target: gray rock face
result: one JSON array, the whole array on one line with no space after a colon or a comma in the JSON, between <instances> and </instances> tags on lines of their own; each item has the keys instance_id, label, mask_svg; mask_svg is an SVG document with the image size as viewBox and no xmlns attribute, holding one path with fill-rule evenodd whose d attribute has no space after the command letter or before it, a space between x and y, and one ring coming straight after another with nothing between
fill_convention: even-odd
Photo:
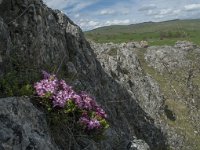
<instances>
[{"instance_id":1,"label":"gray rock face","mask_svg":"<svg viewBox=\"0 0 200 150\"><path fill-rule=\"evenodd\" d=\"M150 67L151 66L161 73L167 70L168 68L168 71L172 71L176 69L185 68L191 67L190 66L192 61L187 58L188 54L192 52L192 51L196 51L196 54L199 50L199 48L194 44L190 42L184 41L179 41L173 46L160 46L162 47L156 46L152 46L148 48L146 53L145 55L145 59L148 63Z\"/></svg>"},{"instance_id":2,"label":"gray rock face","mask_svg":"<svg viewBox=\"0 0 200 150\"><path fill-rule=\"evenodd\" d=\"M180 120L184 122L179 124L175 128L168 126L166 129L168 133L168 138L172 146L176 144L179 145L179 149L187 149L185 150L194 149L198 149L200 137L199 134L200 127L199 123L200 119L199 116L200 112L199 101L200 94L199 90L200 86L199 77L200 69L199 65L200 51L200 47L190 42L184 41L179 41L173 46L157 46L149 47L144 55L147 63L151 67L156 71L163 76L162 80L166 83L162 85L164 90L168 90L168 91L165 97L170 101L169 99L175 100L178 104L174 110L180 109L180 107L185 107L184 111L178 112L177 110L177 115L179 112L179 117L178 117L167 109L165 109L165 113L168 117L168 119L175 120ZM186 127L182 127L186 133L193 135L191 137L183 136L187 134L182 131L174 131L178 128L182 128L179 126L187 124L187 123L184 119L180 119L181 117L188 121L191 126ZM183 113L188 112L188 115ZM167 84L171 86L167 87Z\"/></svg>"},{"instance_id":3,"label":"gray rock face","mask_svg":"<svg viewBox=\"0 0 200 150\"><path fill-rule=\"evenodd\" d=\"M2 75L3 71L5 68L5 63L6 65L5 61L7 60L2 59L9 55L9 52L11 43L8 30L7 27L8 26L4 23L2 18L0 16L0 50L1 48L0 57L0 75Z\"/></svg>"},{"instance_id":4,"label":"gray rock face","mask_svg":"<svg viewBox=\"0 0 200 150\"><path fill-rule=\"evenodd\" d=\"M193 103L190 98L185 97L177 98L175 95L173 86L167 90L172 90L170 98L166 95L162 94L160 87L165 88L167 84L171 85L169 81L175 81L181 84L177 90L179 90L185 84L185 80L189 74L193 74L190 76L198 76L199 65L195 66L199 60L199 48L196 46L191 47L193 44L186 42L177 42L175 46L152 46L145 49L143 59L140 58L141 53L137 52L144 50L141 46L133 44L134 42L129 43L115 44L111 43L99 44L91 42L91 45L97 55L97 59L100 61L103 68L114 80L125 88L133 99L135 99L144 112L146 113L154 119L154 123L158 128L160 127L162 132L166 134L166 140L171 149L182 150L196 149L198 141L193 139L192 136L200 138L192 133L199 130L197 118L199 111L195 106L197 103L199 97L198 90L192 90L193 94L187 95L193 97ZM137 139L129 143L132 149L148 149L142 141ZM159 81L148 73L149 70L153 72L157 75L170 74L166 78L168 82L163 84L163 79L165 82L165 77L161 78L160 79L162 83L155 81ZM169 100L173 105L176 104L172 110L167 107L166 100ZM179 130L181 127L186 130L186 133L193 135L189 138L185 136L185 132ZM183 71L190 70L185 74L175 74L179 69ZM146 64L150 66L148 70L144 68L144 64L142 65L140 61L145 61ZM186 118L191 121L192 126L184 127L187 123ZM172 103L169 99L174 99L182 102ZM191 112L189 116L182 113L188 110ZM168 119L170 122L177 122L170 126ZM190 91L186 88L183 94ZM195 141L194 144L188 144L193 140ZM176 113L173 112L177 109L180 109ZM188 50L188 46L193 49ZM185 104L181 106L178 105L183 103ZM192 87L200 87L196 85ZM181 90L177 93L180 94ZM178 123L182 120L181 124ZM190 68L191 65L194 68ZM193 82L190 78L191 82Z\"/></svg>"},{"instance_id":5,"label":"gray rock face","mask_svg":"<svg viewBox=\"0 0 200 150\"><path fill-rule=\"evenodd\" d=\"M188 66L189 64L188 60L185 59L187 52L182 49L180 49L175 47L169 46L165 46L161 47L151 46L153 47L149 47L146 54L145 53L145 58L149 65L153 67L160 72L162 72L168 68L171 70L173 70L179 68Z\"/></svg>"},{"instance_id":6,"label":"gray rock face","mask_svg":"<svg viewBox=\"0 0 200 150\"><path fill-rule=\"evenodd\" d=\"M124 86L128 91L131 96L136 99L142 108L147 113L152 117L155 118L159 115L158 114L162 112L163 108L163 102L164 100L159 88L159 87L155 81L149 76L144 73L142 68L135 53L134 54L133 46L130 46L130 43L126 44L119 44L121 45L109 43L111 44L101 44L91 43L92 48L94 49L97 54L97 58L100 60L101 64L105 69L105 71L119 83L119 84Z\"/></svg>"},{"instance_id":7,"label":"gray rock face","mask_svg":"<svg viewBox=\"0 0 200 150\"><path fill-rule=\"evenodd\" d=\"M130 150L150 150L149 146L145 143L144 142L143 140L133 140L131 144Z\"/></svg>"},{"instance_id":8,"label":"gray rock face","mask_svg":"<svg viewBox=\"0 0 200 150\"><path fill-rule=\"evenodd\" d=\"M162 110L162 95L155 93L159 93L159 89L150 77L145 77L134 54L126 48L124 52L120 50L121 57L102 57L102 59L108 59L101 66L89 44L85 39L82 32L78 26L73 23L70 19L59 11L54 11L47 7L39 0L3 0L0 6L0 17L3 18L3 23L5 27L2 31L5 31L5 36L0 31L0 37L10 39L9 44L4 44L0 52L3 62L3 67L2 74L8 73L14 70L17 71L21 84L26 83L25 80L34 82L41 70L51 71L64 78L76 89L84 90L95 96L97 101L101 104L108 114L109 118L110 128L106 133L106 139L102 141L98 142L93 141L92 139L74 136L64 135L62 131L58 135L63 137L61 142L57 136L52 136L61 149L88 149L88 147L94 149L121 149L119 150L127 149L132 141L132 137L134 136L140 139L153 150L167 149L165 133L162 132L159 125L155 123L156 117ZM4 107L3 111L7 111L8 107ZM115 49L108 53L115 53ZM134 47L134 44L130 44L129 47ZM105 65L106 71L101 67ZM121 64L117 63L118 58ZM119 77L119 79L114 79Z\"/></svg>"},{"instance_id":9,"label":"gray rock face","mask_svg":"<svg viewBox=\"0 0 200 150\"><path fill-rule=\"evenodd\" d=\"M52 140L50 136L45 116L42 112L35 108L28 98L3 98L5 99L0 99L0 149L3 150L26 150L30 149L41 150L56 150L58 149L54 142Z\"/></svg>"},{"instance_id":10,"label":"gray rock face","mask_svg":"<svg viewBox=\"0 0 200 150\"><path fill-rule=\"evenodd\" d=\"M195 49L197 47L194 43L186 41L177 41L175 45L175 48L177 48L187 51Z\"/></svg>"}]
</instances>

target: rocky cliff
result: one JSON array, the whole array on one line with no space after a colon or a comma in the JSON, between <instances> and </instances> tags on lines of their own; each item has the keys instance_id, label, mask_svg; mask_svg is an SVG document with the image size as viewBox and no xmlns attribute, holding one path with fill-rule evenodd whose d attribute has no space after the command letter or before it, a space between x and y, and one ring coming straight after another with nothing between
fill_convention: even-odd
<instances>
[{"instance_id":1,"label":"rocky cliff","mask_svg":"<svg viewBox=\"0 0 200 150\"><path fill-rule=\"evenodd\" d=\"M0 0L0 76L2 80L0 85L1 97L20 95L21 90L17 89L23 89L23 85L29 84L33 84L39 77L41 70L46 70L66 79L76 90L84 90L95 96L97 100L104 108L108 112L110 127L105 133L105 138L100 141L96 141L90 137L78 135L65 131L65 127L61 128L49 127L39 123L37 113L42 114L32 105L28 99L16 98L1 99L0 102L2 109L0 115L5 117L1 117L1 131L9 130L10 139L17 137L13 135L18 129L8 125L7 122L10 121L19 126L23 132L22 137L17 143L6 141L0 138L1 149L15 147L15 145L22 146L25 140L24 148L16 147L16 149L25 149L30 142L25 139L38 138L45 142L36 144L37 148L33 149L40 149L44 146L55 149L80 149L103 149L112 150L134 149L132 150L150 149L155 150L168 149L169 145L173 148L182 149L182 143L185 136L179 134L161 118L166 116L164 112L168 111L173 114L170 109L165 109L165 99L158 83L155 79L146 73L139 58L142 55L137 55L137 50L133 44L117 45L108 44L104 46L92 44L93 50L85 39L81 29L71 21L68 17L57 10L53 10L49 8L40 0ZM29 120L32 113L35 116L30 130L45 131L44 138L31 132L23 125L29 125L31 121ZM11 105L18 113L14 114L9 112ZM31 108L31 113L27 114L26 107ZM13 119L13 115L17 116L17 120ZM3 132L3 136L8 133ZM27 116L22 118L19 116Z\"/></svg>"},{"instance_id":2,"label":"rocky cliff","mask_svg":"<svg viewBox=\"0 0 200 150\"><path fill-rule=\"evenodd\" d=\"M6 150L19 149L24 150L33 149L56 150L58 149L56 145L51 138L49 134L49 129L47 125L45 114L40 111L35 107L33 105L28 98L5 98L0 100L0 149L2 150Z\"/></svg>"},{"instance_id":3,"label":"rocky cliff","mask_svg":"<svg viewBox=\"0 0 200 150\"><path fill-rule=\"evenodd\" d=\"M199 108L198 104L200 83L199 82L199 65L197 65L199 61L199 54L200 50L198 46L192 43L184 41L179 41L173 46L153 46L146 48L141 45L137 42L133 42L118 44L109 43L99 44L91 42L91 45L95 51L98 59L101 63L104 69L116 82L125 87L131 96L136 98L137 102L142 108L146 112L155 120L154 124L158 125L166 135L167 141L172 149L198 149L200 136L199 135Z\"/></svg>"}]
</instances>

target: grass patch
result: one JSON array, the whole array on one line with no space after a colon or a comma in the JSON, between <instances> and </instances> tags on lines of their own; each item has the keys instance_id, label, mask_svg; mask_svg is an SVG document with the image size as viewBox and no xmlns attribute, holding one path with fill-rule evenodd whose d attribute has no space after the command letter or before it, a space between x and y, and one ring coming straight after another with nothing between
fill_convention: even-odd
<instances>
[{"instance_id":1,"label":"grass patch","mask_svg":"<svg viewBox=\"0 0 200 150\"><path fill-rule=\"evenodd\" d=\"M169 92L170 88L167 87L167 81L165 77L158 72L152 67L149 66L146 62L144 58L144 53L145 55L146 49L144 48L140 49L137 49L136 52L140 62L141 66L143 69L145 73L147 73L153 77L151 78L153 78L158 82L161 87L163 87L162 89L165 94L167 94Z\"/></svg>"},{"instance_id":2,"label":"grass patch","mask_svg":"<svg viewBox=\"0 0 200 150\"><path fill-rule=\"evenodd\" d=\"M172 121L168 119L165 119L169 126L174 128L178 134L179 134L185 137L185 145L193 146L192 150L199 150L200 148L200 136L196 134L195 135L195 130L191 123L191 121L189 115L189 110L185 104L179 101L176 101L168 99L168 100L165 101L165 103L176 115L176 121Z\"/></svg>"}]
</instances>

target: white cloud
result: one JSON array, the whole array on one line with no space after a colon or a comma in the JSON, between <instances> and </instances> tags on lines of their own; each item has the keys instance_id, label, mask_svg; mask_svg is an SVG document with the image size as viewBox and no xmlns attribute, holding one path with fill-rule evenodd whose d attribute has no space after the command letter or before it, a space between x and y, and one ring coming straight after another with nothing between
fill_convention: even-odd
<instances>
[{"instance_id":1,"label":"white cloud","mask_svg":"<svg viewBox=\"0 0 200 150\"><path fill-rule=\"evenodd\" d=\"M173 13L174 15L178 15L183 11L180 9L176 9L178 10L174 10Z\"/></svg>"},{"instance_id":2,"label":"white cloud","mask_svg":"<svg viewBox=\"0 0 200 150\"><path fill-rule=\"evenodd\" d=\"M130 10L126 9L122 9L121 12L122 14L126 15L130 13Z\"/></svg>"},{"instance_id":3,"label":"white cloud","mask_svg":"<svg viewBox=\"0 0 200 150\"><path fill-rule=\"evenodd\" d=\"M75 14L74 16L75 18L79 18L80 16L79 12L78 14Z\"/></svg>"},{"instance_id":4,"label":"white cloud","mask_svg":"<svg viewBox=\"0 0 200 150\"><path fill-rule=\"evenodd\" d=\"M97 2L97 0L92 0L94 1L90 0L87 0L89 1L84 0L84 2L80 2L76 3L77 4L72 7L74 8L71 8L71 12L78 12L78 11L83 9Z\"/></svg>"},{"instance_id":5,"label":"white cloud","mask_svg":"<svg viewBox=\"0 0 200 150\"><path fill-rule=\"evenodd\" d=\"M80 25L82 29L87 30L97 28L102 26L117 25L126 25L131 23L132 22L128 19L116 20L110 20L100 21L102 22L86 19L80 19L79 23L78 24Z\"/></svg>"},{"instance_id":6,"label":"white cloud","mask_svg":"<svg viewBox=\"0 0 200 150\"><path fill-rule=\"evenodd\" d=\"M151 16L158 15L158 11L148 10L147 15Z\"/></svg>"},{"instance_id":7,"label":"white cloud","mask_svg":"<svg viewBox=\"0 0 200 150\"><path fill-rule=\"evenodd\" d=\"M114 14L116 12L114 10L106 9L102 10L100 12L101 15L107 15Z\"/></svg>"},{"instance_id":8,"label":"white cloud","mask_svg":"<svg viewBox=\"0 0 200 150\"><path fill-rule=\"evenodd\" d=\"M160 10L160 15L167 15L173 12L172 9L168 8L170 9L164 9Z\"/></svg>"},{"instance_id":9,"label":"white cloud","mask_svg":"<svg viewBox=\"0 0 200 150\"><path fill-rule=\"evenodd\" d=\"M81 0L44 0L44 1L48 6L52 8L57 9L63 10L64 9L68 9L69 12L77 12L89 6L98 2L100 0L84 0L84 2Z\"/></svg>"},{"instance_id":10,"label":"white cloud","mask_svg":"<svg viewBox=\"0 0 200 150\"><path fill-rule=\"evenodd\" d=\"M190 11L199 10L200 8L200 4L189 4L191 5L186 5L184 6L185 10Z\"/></svg>"},{"instance_id":11,"label":"white cloud","mask_svg":"<svg viewBox=\"0 0 200 150\"><path fill-rule=\"evenodd\" d=\"M101 26L103 25L100 23L100 22L92 20L86 19L80 19L78 23L82 29L87 30L100 27Z\"/></svg>"},{"instance_id":12,"label":"white cloud","mask_svg":"<svg viewBox=\"0 0 200 150\"><path fill-rule=\"evenodd\" d=\"M110 20L112 21L109 20L105 22L105 25L123 25L131 23L130 22L130 20L128 19L124 19L126 20Z\"/></svg>"},{"instance_id":13,"label":"white cloud","mask_svg":"<svg viewBox=\"0 0 200 150\"><path fill-rule=\"evenodd\" d=\"M69 5L70 2L66 0L58 0L60 1L56 0L44 0L44 4L45 3L50 7L56 9L63 9L67 6L65 5Z\"/></svg>"},{"instance_id":14,"label":"white cloud","mask_svg":"<svg viewBox=\"0 0 200 150\"><path fill-rule=\"evenodd\" d=\"M175 16L180 15L180 13L183 11L180 9L174 10L170 8L166 8L166 9L157 10L153 11L155 10L149 10L147 13L147 15L152 16L157 19L159 19L171 16Z\"/></svg>"},{"instance_id":15,"label":"white cloud","mask_svg":"<svg viewBox=\"0 0 200 150\"><path fill-rule=\"evenodd\" d=\"M147 11L152 10L158 8L153 4L146 6L142 6L142 7L137 10L139 11Z\"/></svg>"},{"instance_id":16,"label":"white cloud","mask_svg":"<svg viewBox=\"0 0 200 150\"><path fill-rule=\"evenodd\" d=\"M161 19L165 17L164 15L155 15L154 18L157 19Z\"/></svg>"},{"instance_id":17,"label":"white cloud","mask_svg":"<svg viewBox=\"0 0 200 150\"><path fill-rule=\"evenodd\" d=\"M126 7L121 6L123 5L119 6L119 4L116 5L111 8L107 9L105 9L101 10L98 14L103 15L122 15L120 14L125 15L126 15L130 13L130 9Z\"/></svg>"},{"instance_id":18,"label":"white cloud","mask_svg":"<svg viewBox=\"0 0 200 150\"><path fill-rule=\"evenodd\" d=\"M88 22L88 25L91 26L95 26L99 25L99 22L95 21L92 21L92 20Z\"/></svg>"}]
</instances>

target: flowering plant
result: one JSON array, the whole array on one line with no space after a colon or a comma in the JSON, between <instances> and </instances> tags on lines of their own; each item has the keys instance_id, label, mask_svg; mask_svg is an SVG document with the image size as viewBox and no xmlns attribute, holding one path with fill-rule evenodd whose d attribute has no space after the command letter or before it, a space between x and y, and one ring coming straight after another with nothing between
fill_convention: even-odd
<instances>
[{"instance_id":1,"label":"flowering plant","mask_svg":"<svg viewBox=\"0 0 200 150\"><path fill-rule=\"evenodd\" d=\"M70 86L63 80L58 80L58 79L55 75L47 74L49 73L43 71L44 78L38 82L35 83L34 87L38 96L44 101L49 111L53 110L65 112L63 113L66 114L66 117L70 117L70 113L71 114L75 115L75 120L78 125L85 131L89 132L94 131L102 131L107 128L109 127L109 126L106 120L107 116L107 115L103 109L98 105L93 97L89 96L86 92L82 92L78 93L73 90L71 86Z\"/></svg>"}]
</instances>

